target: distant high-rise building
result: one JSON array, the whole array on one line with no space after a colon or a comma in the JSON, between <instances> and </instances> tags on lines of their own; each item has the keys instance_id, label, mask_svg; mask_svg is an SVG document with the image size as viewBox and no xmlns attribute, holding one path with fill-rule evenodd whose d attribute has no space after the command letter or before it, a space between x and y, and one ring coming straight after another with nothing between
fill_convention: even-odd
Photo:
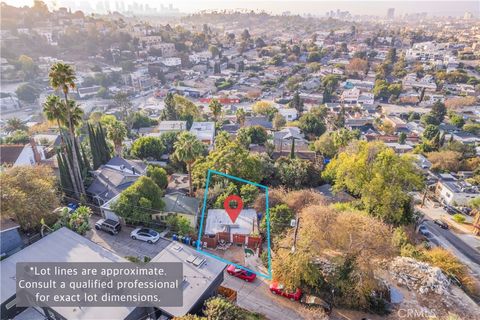
<instances>
[{"instance_id":1,"label":"distant high-rise building","mask_svg":"<svg viewBox=\"0 0 480 320\"><path fill-rule=\"evenodd\" d=\"M469 20L473 18L473 14L470 12L465 12L464 14L464 18L465 20Z\"/></svg>"},{"instance_id":2,"label":"distant high-rise building","mask_svg":"<svg viewBox=\"0 0 480 320\"><path fill-rule=\"evenodd\" d=\"M389 8L387 12L387 19L392 20L394 19L395 8Z\"/></svg>"}]
</instances>

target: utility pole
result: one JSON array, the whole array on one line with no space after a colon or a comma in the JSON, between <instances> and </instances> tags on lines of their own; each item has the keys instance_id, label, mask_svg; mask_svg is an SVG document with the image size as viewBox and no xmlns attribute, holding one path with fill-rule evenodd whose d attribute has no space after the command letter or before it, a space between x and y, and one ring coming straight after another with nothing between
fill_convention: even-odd
<instances>
[{"instance_id":1,"label":"utility pole","mask_svg":"<svg viewBox=\"0 0 480 320\"><path fill-rule=\"evenodd\" d=\"M300 220L300 216L299 218L297 213L296 224L294 234L294 240L293 245L291 249L291 252L294 253L296 249L296 244L298 232L299 224Z\"/></svg>"}]
</instances>

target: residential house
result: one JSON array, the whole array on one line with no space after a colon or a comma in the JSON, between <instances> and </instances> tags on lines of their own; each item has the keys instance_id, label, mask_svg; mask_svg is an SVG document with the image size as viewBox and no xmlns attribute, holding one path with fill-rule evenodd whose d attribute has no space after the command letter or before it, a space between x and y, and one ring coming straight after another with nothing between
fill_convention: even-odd
<instances>
[{"instance_id":1,"label":"residential house","mask_svg":"<svg viewBox=\"0 0 480 320\"><path fill-rule=\"evenodd\" d=\"M39 318L57 320L75 319L79 320L96 319L117 319L121 320L154 319L170 319L174 317L182 317L188 313L196 313L200 311L206 299L216 295L219 287L223 280L224 271L227 265L188 246L162 238L160 248L164 248L150 261L155 262L168 262L181 263L184 277L182 284L183 304L177 307L155 307L152 313L152 308L140 307L63 307L25 308L16 306L16 283L15 276L17 263L26 262L34 263L48 261L54 263L66 263L85 262L94 263L109 262L129 262L115 253L64 227L42 238L38 241L5 259L0 262L1 276L1 309L2 319L12 319L19 315L22 319L31 318L31 314L35 315L33 319Z\"/></svg>"},{"instance_id":2,"label":"residential house","mask_svg":"<svg viewBox=\"0 0 480 320\"><path fill-rule=\"evenodd\" d=\"M161 223L164 224L169 216L173 215L180 216L187 219L189 222L191 227L195 230L197 226L198 215L200 206L200 201L196 198L187 196L180 192L173 192L165 195L162 199L165 204L165 206L161 213L152 214L152 219Z\"/></svg>"},{"instance_id":3,"label":"residential house","mask_svg":"<svg viewBox=\"0 0 480 320\"><path fill-rule=\"evenodd\" d=\"M161 134L169 132L177 132L186 131L187 129L187 121L161 121L158 126L157 128L157 132L149 134L150 135L160 136Z\"/></svg>"},{"instance_id":4,"label":"residential house","mask_svg":"<svg viewBox=\"0 0 480 320\"><path fill-rule=\"evenodd\" d=\"M208 146L213 146L214 142L215 134L215 123L213 122L193 122L191 128L190 127L190 132L196 136L198 140L199 140L203 143Z\"/></svg>"},{"instance_id":5,"label":"residential house","mask_svg":"<svg viewBox=\"0 0 480 320\"><path fill-rule=\"evenodd\" d=\"M146 165L141 161L124 159L120 157L114 157L104 165L101 166L96 170L91 173L95 176L94 180L87 190L87 193L97 204L102 205L118 195L136 181L141 176L145 174L146 170Z\"/></svg>"},{"instance_id":6,"label":"residential house","mask_svg":"<svg viewBox=\"0 0 480 320\"><path fill-rule=\"evenodd\" d=\"M38 146L32 138L31 143L24 145L0 145L0 167L9 166L17 166L24 165L31 166L42 163L46 159L45 155L44 146Z\"/></svg>"},{"instance_id":7,"label":"residential house","mask_svg":"<svg viewBox=\"0 0 480 320\"><path fill-rule=\"evenodd\" d=\"M280 114L284 117L286 121L293 121L297 119L298 117L298 111L294 108L279 108L278 110Z\"/></svg>"},{"instance_id":8,"label":"residential house","mask_svg":"<svg viewBox=\"0 0 480 320\"><path fill-rule=\"evenodd\" d=\"M411 73L406 75L402 81L402 85L404 90L415 89L424 89L428 91L436 91L437 89L437 84L435 83L435 79L430 75L425 75L422 79L418 79L416 74L415 73Z\"/></svg>"},{"instance_id":9,"label":"residential house","mask_svg":"<svg viewBox=\"0 0 480 320\"><path fill-rule=\"evenodd\" d=\"M0 222L0 250L1 248L0 256L3 260L3 258L12 254L22 249L24 245L24 243L19 232L20 226L14 221L6 217L1 217Z\"/></svg>"},{"instance_id":10,"label":"residential house","mask_svg":"<svg viewBox=\"0 0 480 320\"><path fill-rule=\"evenodd\" d=\"M234 242L235 235L246 236L254 234L258 234L257 213L254 209L243 209L235 221L233 223L230 217L224 209L210 209L208 211L205 223L205 235L212 236L222 233L227 233L229 236L229 242Z\"/></svg>"},{"instance_id":11,"label":"residential house","mask_svg":"<svg viewBox=\"0 0 480 320\"><path fill-rule=\"evenodd\" d=\"M263 127L268 130L272 130L273 129L272 122L267 119L269 118L265 117L257 116L253 116L251 117L246 117L245 122L245 127L255 126L259 126Z\"/></svg>"},{"instance_id":12,"label":"residential house","mask_svg":"<svg viewBox=\"0 0 480 320\"><path fill-rule=\"evenodd\" d=\"M468 205L470 201L480 196L480 189L476 186L474 186L468 183L454 178L449 174L448 177L442 178L438 181L436 187L435 192L438 197L445 203L449 205L454 205L463 206Z\"/></svg>"}]
</instances>

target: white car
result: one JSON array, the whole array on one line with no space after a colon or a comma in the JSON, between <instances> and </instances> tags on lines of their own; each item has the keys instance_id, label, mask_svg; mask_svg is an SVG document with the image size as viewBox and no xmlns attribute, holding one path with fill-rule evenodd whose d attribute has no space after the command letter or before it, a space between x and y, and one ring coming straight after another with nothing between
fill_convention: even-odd
<instances>
[{"instance_id":1,"label":"white car","mask_svg":"<svg viewBox=\"0 0 480 320\"><path fill-rule=\"evenodd\" d=\"M154 243L158 241L160 237L159 233L154 230L147 228L136 228L136 229L132 231L130 235L132 239L137 240L145 241L149 243Z\"/></svg>"}]
</instances>

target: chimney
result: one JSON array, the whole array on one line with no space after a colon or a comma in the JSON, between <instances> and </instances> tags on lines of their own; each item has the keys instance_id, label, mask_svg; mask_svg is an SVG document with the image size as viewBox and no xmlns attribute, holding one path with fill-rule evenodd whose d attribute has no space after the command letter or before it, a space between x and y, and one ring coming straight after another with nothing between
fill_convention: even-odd
<instances>
[{"instance_id":1,"label":"chimney","mask_svg":"<svg viewBox=\"0 0 480 320\"><path fill-rule=\"evenodd\" d=\"M31 145L34 157L35 164L40 164L42 160L41 156L37 148L36 142L35 141L33 137L31 137L30 140L30 145Z\"/></svg>"}]
</instances>

